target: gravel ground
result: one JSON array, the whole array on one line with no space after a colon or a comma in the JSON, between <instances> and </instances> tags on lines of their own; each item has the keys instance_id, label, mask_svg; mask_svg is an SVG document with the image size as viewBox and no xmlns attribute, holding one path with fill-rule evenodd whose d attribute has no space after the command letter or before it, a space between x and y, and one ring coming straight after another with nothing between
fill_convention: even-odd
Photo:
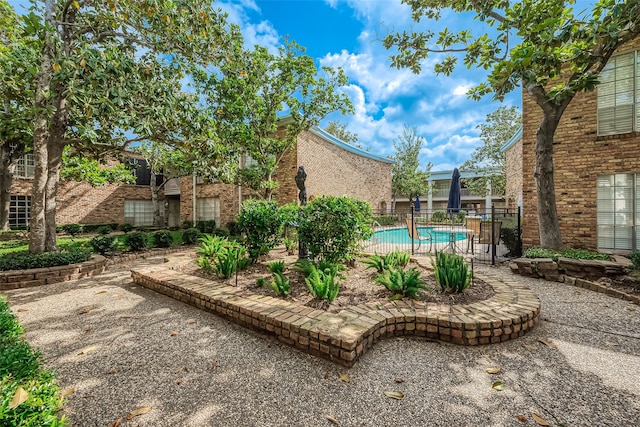
<instances>
[{"instance_id":1,"label":"gravel ground","mask_svg":"<svg viewBox=\"0 0 640 427\"><path fill-rule=\"evenodd\" d=\"M516 341L481 347L464 347L415 338L398 338L381 341L350 370L297 351L274 340L133 284L127 271L131 264L112 267L109 272L94 278L41 287L7 292L11 307L27 330L26 337L32 345L41 349L48 368L55 369L62 389L74 388L63 410L74 426L107 426L122 417L122 426L346 426L511 426L534 425L533 412L554 426L636 426L640 417L640 306L581 289L550 282L516 278L530 286L543 302L541 323L530 333ZM508 268L477 267L481 270L511 277ZM151 407L148 413L126 420L127 415L138 407ZM400 391L405 399L397 400L386 397L384 391ZM492 389L494 380L505 383L504 392ZM488 367L499 367L501 372L493 375L486 373ZM340 372L349 375L349 384L339 379ZM555 348L544 345L539 339L556 344ZM161 258L137 262L160 263Z\"/></svg>"}]
</instances>

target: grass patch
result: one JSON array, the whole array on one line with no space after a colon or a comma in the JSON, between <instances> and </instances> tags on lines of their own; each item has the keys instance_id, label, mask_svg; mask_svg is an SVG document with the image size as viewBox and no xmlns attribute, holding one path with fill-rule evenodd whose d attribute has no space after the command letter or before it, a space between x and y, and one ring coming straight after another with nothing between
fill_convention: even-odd
<instances>
[{"instance_id":1,"label":"grass patch","mask_svg":"<svg viewBox=\"0 0 640 427\"><path fill-rule=\"evenodd\" d=\"M583 249L575 249L573 248L561 250L554 250L535 247L527 250L522 257L527 258L550 258L556 261L561 257L582 260L603 260L607 261L611 259L610 255L594 251Z\"/></svg>"},{"instance_id":2,"label":"grass patch","mask_svg":"<svg viewBox=\"0 0 640 427\"><path fill-rule=\"evenodd\" d=\"M5 297L0 294L0 378L0 424L8 426L46 426L59 427L68 425L67 420L57 415L63 401L59 396L59 388L55 383L54 372L41 369L40 352L32 349L29 345L21 336L23 329L9 308ZM21 387L29 396L16 407L10 409L11 401Z\"/></svg>"}]
</instances>

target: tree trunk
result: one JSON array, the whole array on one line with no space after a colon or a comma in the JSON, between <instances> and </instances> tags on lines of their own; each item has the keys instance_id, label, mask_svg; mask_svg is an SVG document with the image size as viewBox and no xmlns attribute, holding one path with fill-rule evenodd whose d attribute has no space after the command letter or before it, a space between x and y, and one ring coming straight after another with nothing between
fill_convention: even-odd
<instances>
[{"instance_id":1,"label":"tree trunk","mask_svg":"<svg viewBox=\"0 0 640 427\"><path fill-rule=\"evenodd\" d=\"M46 186L45 215L46 232L45 233L45 251L57 251L56 238L56 219L57 203L56 199L60 175L60 171L62 163L62 154L63 144L56 136L58 132L54 132L49 139L48 148L48 174Z\"/></svg>"},{"instance_id":2,"label":"tree trunk","mask_svg":"<svg viewBox=\"0 0 640 427\"><path fill-rule=\"evenodd\" d=\"M156 175L152 170L150 173L150 181L151 195L154 213L153 222L153 226L157 227L162 226L161 221L160 207L158 198L159 188L156 181Z\"/></svg>"},{"instance_id":3,"label":"tree trunk","mask_svg":"<svg viewBox=\"0 0 640 427\"><path fill-rule=\"evenodd\" d=\"M48 122L48 111L47 107L53 71L52 66L54 51L54 47L51 34L45 33L45 40L41 57L41 64L38 74L36 91L33 144L33 152L35 159L35 167L32 193L31 198L29 240L29 253L41 253L45 251L45 207L46 187L48 176L48 154L47 145L49 133ZM45 0L45 23L55 29L54 12L54 0Z\"/></svg>"},{"instance_id":4,"label":"tree trunk","mask_svg":"<svg viewBox=\"0 0 640 427\"><path fill-rule=\"evenodd\" d=\"M560 119L563 112L552 114L545 111L543 120L537 131L536 140L536 163L534 173L536 181L538 214L540 245L545 248L554 249L561 249L563 246L557 210L554 179L553 150L553 143L554 135Z\"/></svg>"},{"instance_id":5,"label":"tree trunk","mask_svg":"<svg viewBox=\"0 0 640 427\"><path fill-rule=\"evenodd\" d=\"M0 230L9 230L10 194L13 178L13 169L11 162L9 151L9 147L7 143L3 144L0 144L0 168L2 168L0 175Z\"/></svg>"}]
</instances>

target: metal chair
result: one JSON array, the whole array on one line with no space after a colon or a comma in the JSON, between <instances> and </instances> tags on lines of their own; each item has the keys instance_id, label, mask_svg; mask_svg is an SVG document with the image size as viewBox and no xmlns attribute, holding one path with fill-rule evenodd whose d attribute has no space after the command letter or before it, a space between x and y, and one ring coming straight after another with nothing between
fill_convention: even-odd
<instances>
[{"instance_id":1,"label":"metal chair","mask_svg":"<svg viewBox=\"0 0 640 427\"><path fill-rule=\"evenodd\" d=\"M418 250L424 240L429 242L429 251L430 253L433 245L433 237L431 233L427 231L426 234L420 234L416 226L415 221L412 222L411 218L406 219L407 228L410 238L418 240Z\"/></svg>"}]
</instances>

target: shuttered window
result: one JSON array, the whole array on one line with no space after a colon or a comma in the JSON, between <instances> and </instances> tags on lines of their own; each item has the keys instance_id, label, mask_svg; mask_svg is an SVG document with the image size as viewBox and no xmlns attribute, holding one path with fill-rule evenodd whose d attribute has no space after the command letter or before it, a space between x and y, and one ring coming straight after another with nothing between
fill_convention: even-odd
<instances>
[{"instance_id":1,"label":"shuttered window","mask_svg":"<svg viewBox=\"0 0 640 427\"><path fill-rule=\"evenodd\" d=\"M152 201L148 200L124 200L124 221L135 226L152 226L153 224L154 210Z\"/></svg>"},{"instance_id":2,"label":"shuttered window","mask_svg":"<svg viewBox=\"0 0 640 427\"><path fill-rule=\"evenodd\" d=\"M598 135L610 135L630 132L640 130L640 55L635 52L612 57L600 75L600 83L597 87L598 125Z\"/></svg>"},{"instance_id":3,"label":"shuttered window","mask_svg":"<svg viewBox=\"0 0 640 427\"><path fill-rule=\"evenodd\" d=\"M635 230L640 228L635 225L640 224L640 208L640 175L630 174L610 174L597 176L597 217L598 249L609 251L631 251L635 249L640 237Z\"/></svg>"}]
</instances>

